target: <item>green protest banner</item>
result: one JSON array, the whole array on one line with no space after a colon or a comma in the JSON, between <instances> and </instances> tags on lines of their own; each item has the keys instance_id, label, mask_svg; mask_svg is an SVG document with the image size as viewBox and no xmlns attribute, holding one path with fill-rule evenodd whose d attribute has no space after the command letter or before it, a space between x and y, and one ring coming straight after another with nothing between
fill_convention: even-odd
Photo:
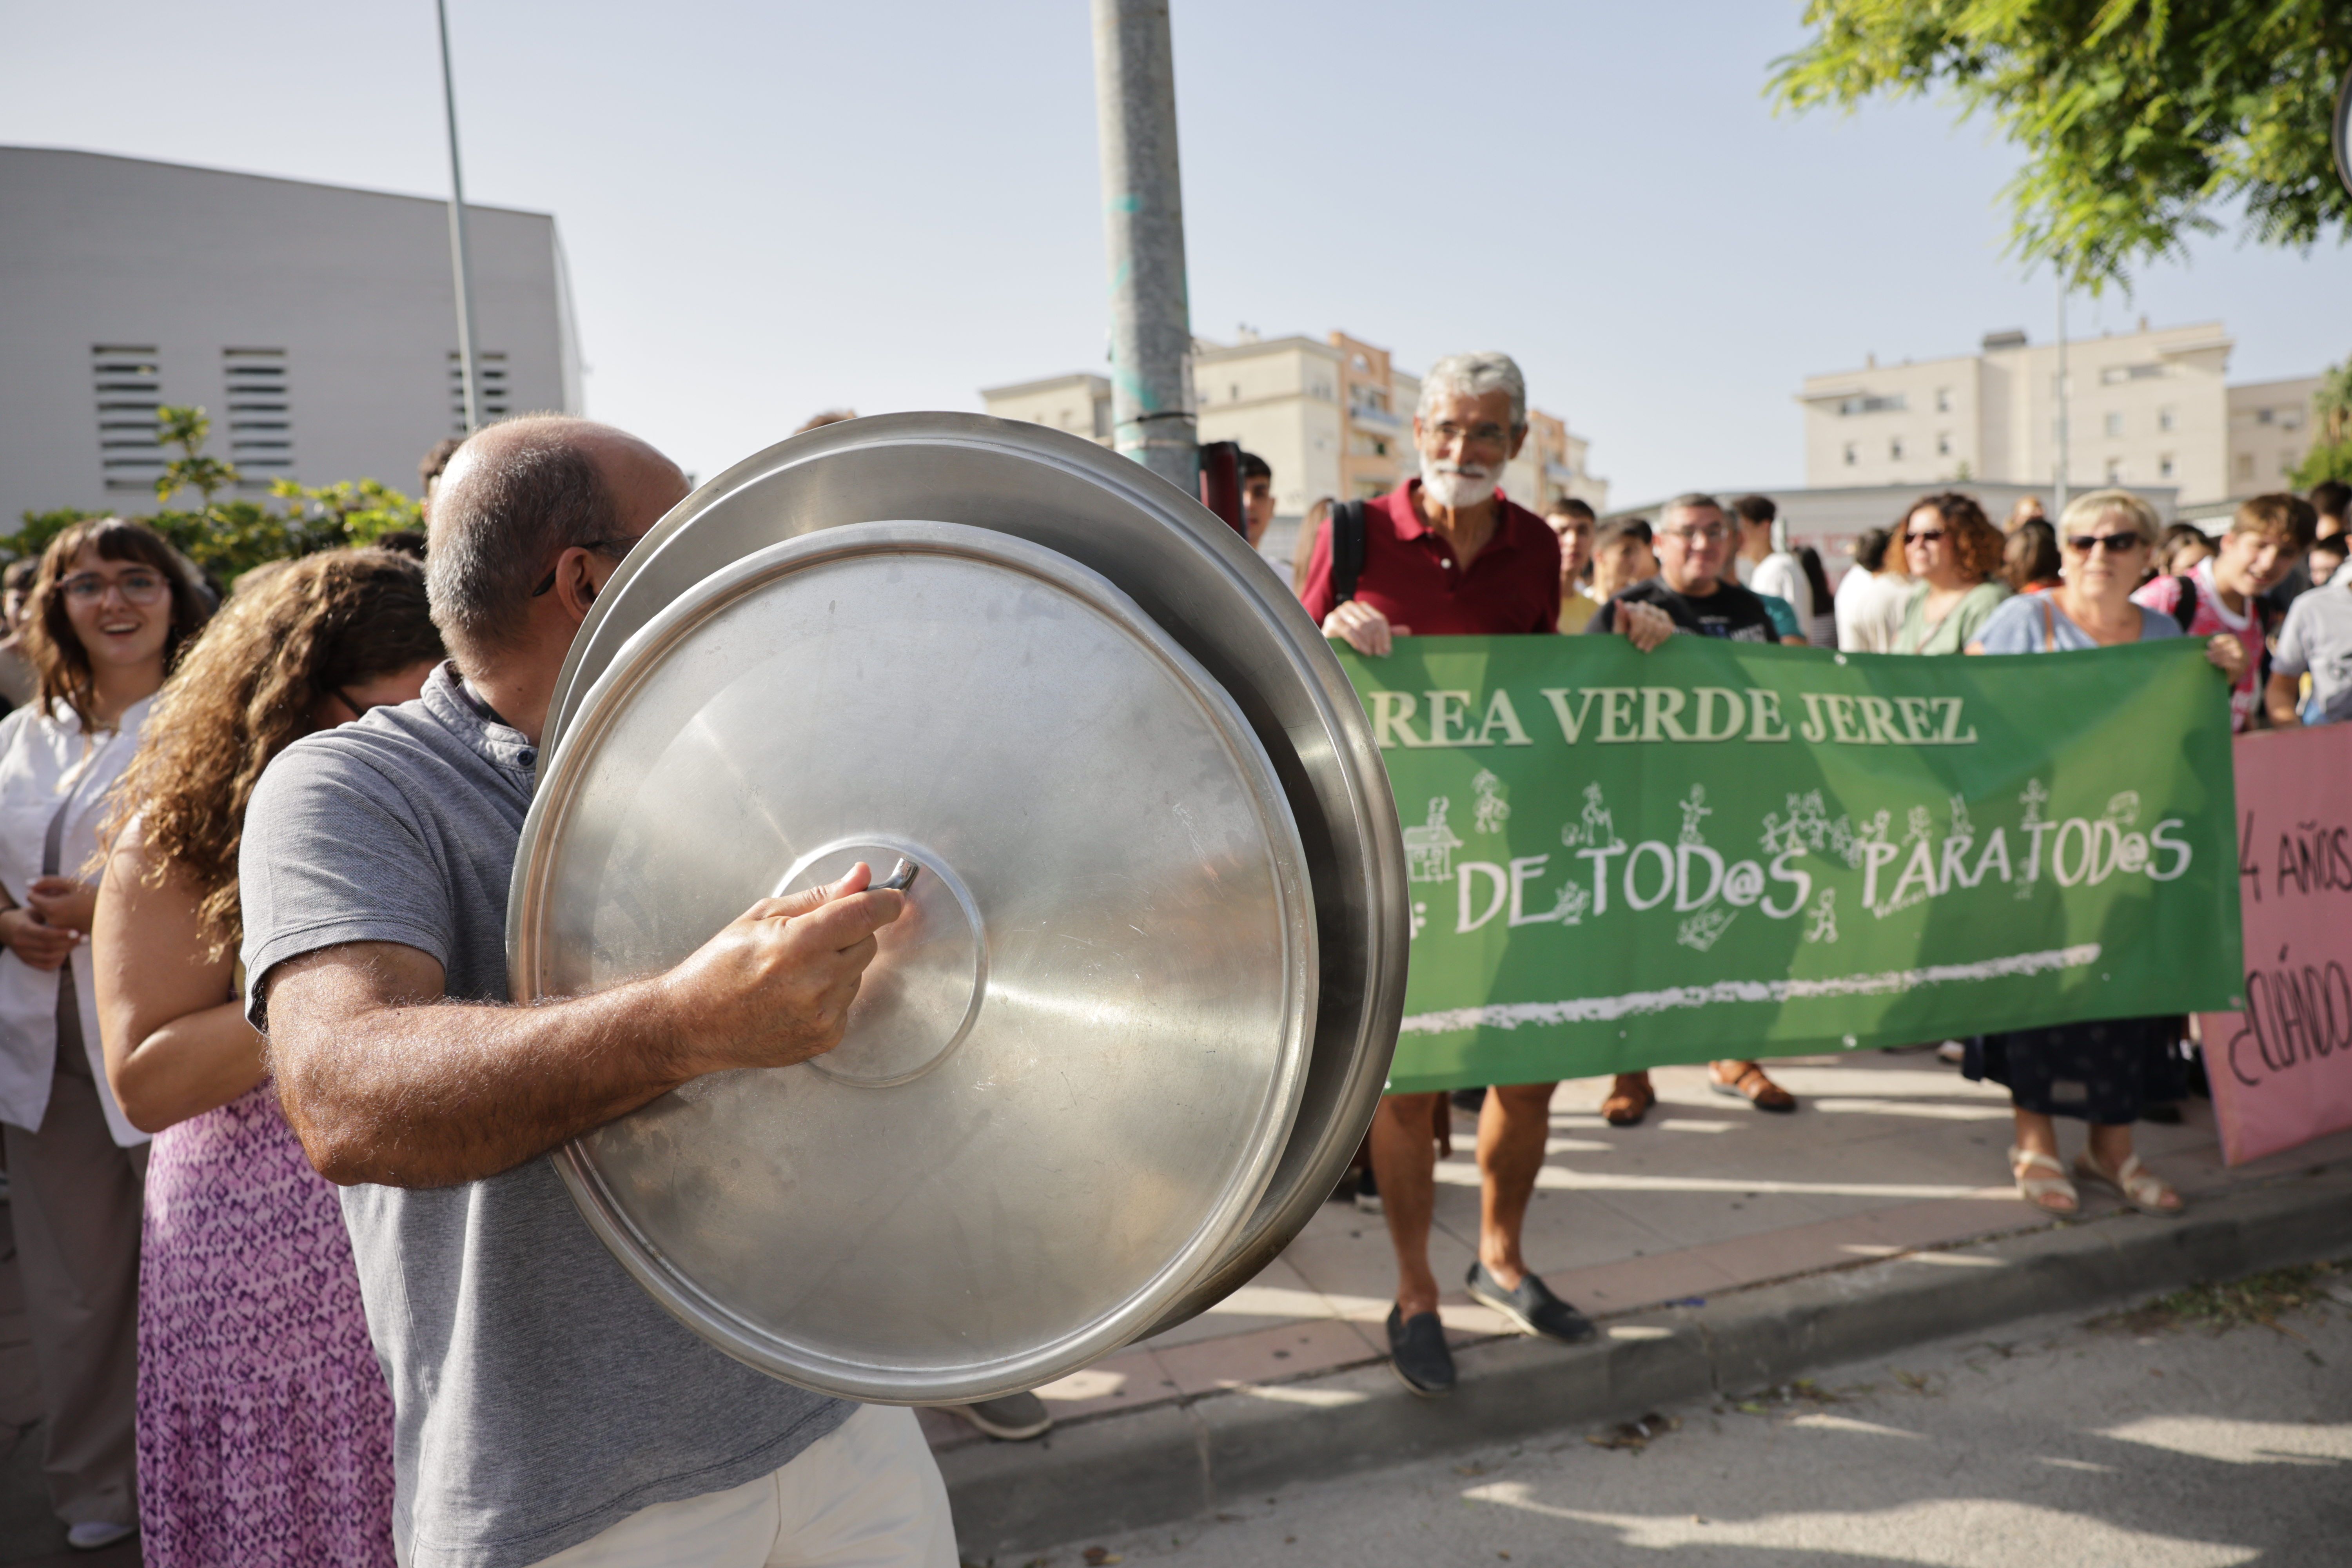
<instances>
[{"instance_id":1,"label":"green protest banner","mask_svg":"<svg viewBox=\"0 0 2352 1568\"><path fill-rule=\"evenodd\" d=\"M1413 929L1406 1013L1390 1083L1396 1092L1598 1075L1666 1063L1919 1041L2036 1025L2236 1006L2242 964L2231 744L2224 684L2191 638L2053 656L1905 658L1846 655L1678 636L1646 656L1620 637L1404 637L1381 659L1339 650L1371 720L1402 818Z\"/></svg>"}]
</instances>

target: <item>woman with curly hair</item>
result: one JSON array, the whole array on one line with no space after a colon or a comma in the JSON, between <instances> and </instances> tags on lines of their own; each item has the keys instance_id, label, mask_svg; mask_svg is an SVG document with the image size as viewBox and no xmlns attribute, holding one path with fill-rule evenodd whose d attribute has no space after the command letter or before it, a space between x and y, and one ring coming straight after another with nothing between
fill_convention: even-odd
<instances>
[{"instance_id":1,"label":"woman with curly hair","mask_svg":"<svg viewBox=\"0 0 2352 1568\"><path fill-rule=\"evenodd\" d=\"M415 697L442 654L417 562L385 551L328 552L247 574L166 687L108 822L109 857L94 932L98 997L109 1078L129 1120L156 1136L150 1171L140 1304L137 1439L144 1560L155 1568L220 1564L392 1564L393 1406L368 1338L352 1256L333 1188L315 1173L278 1108L259 1036L244 1018L236 955L241 934L237 857L246 806L266 766L294 740Z\"/></svg>"},{"instance_id":2,"label":"woman with curly hair","mask_svg":"<svg viewBox=\"0 0 2352 1568\"><path fill-rule=\"evenodd\" d=\"M17 1258L43 1402L46 1473L52 1506L74 1546L93 1549L130 1534L135 1511L132 1433L136 1295L145 1136L124 1117L105 1086L87 945L96 889L80 874L100 846L96 825L139 740L152 700L183 644L203 626L211 607L183 561L162 538L142 525L112 518L74 523L49 542L33 576L20 641L38 681L35 701L0 720L0 1121L5 1124Z\"/></svg>"},{"instance_id":3,"label":"woman with curly hair","mask_svg":"<svg viewBox=\"0 0 2352 1568\"><path fill-rule=\"evenodd\" d=\"M1957 654L1963 651L1978 630L2011 592L2000 577L2005 541L1973 498L1954 491L1922 497L1908 514L1902 535L1906 570L1916 584L1905 605L1893 651L1901 654Z\"/></svg>"}]
</instances>

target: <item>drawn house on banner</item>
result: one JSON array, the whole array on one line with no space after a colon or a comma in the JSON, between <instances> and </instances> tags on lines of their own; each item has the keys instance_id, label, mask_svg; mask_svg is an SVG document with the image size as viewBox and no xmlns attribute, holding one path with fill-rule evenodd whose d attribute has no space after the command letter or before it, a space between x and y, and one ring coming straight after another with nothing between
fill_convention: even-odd
<instances>
[{"instance_id":1,"label":"drawn house on banner","mask_svg":"<svg viewBox=\"0 0 2352 1568\"><path fill-rule=\"evenodd\" d=\"M1449 797L1438 796L1430 798L1425 825L1403 829L1402 835L1407 857L1410 880L1420 882L1444 882L1453 879L1451 855L1465 842L1453 833L1446 821L1450 806Z\"/></svg>"}]
</instances>

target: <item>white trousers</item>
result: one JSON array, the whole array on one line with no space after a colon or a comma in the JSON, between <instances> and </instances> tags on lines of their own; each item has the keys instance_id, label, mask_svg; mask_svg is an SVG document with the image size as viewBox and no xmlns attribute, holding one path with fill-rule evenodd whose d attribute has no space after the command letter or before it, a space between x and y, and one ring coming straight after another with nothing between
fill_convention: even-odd
<instances>
[{"instance_id":1,"label":"white trousers","mask_svg":"<svg viewBox=\"0 0 2352 1568\"><path fill-rule=\"evenodd\" d=\"M543 1561L539 1568L959 1568L945 1485L912 1409L867 1405L778 1470L729 1490L649 1506L590 1539Z\"/></svg>"}]
</instances>

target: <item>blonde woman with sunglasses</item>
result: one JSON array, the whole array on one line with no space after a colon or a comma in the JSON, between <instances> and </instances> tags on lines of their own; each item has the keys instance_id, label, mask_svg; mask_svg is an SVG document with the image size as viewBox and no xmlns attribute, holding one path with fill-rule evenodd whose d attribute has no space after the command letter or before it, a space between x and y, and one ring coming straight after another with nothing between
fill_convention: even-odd
<instances>
[{"instance_id":1,"label":"blonde woman with sunglasses","mask_svg":"<svg viewBox=\"0 0 2352 1568\"><path fill-rule=\"evenodd\" d=\"M2132 1125L2140 1116L2152 1071L2167 1044L2167 1018L2138 1018L2070 1024L1986 1036L1969 1042L1963 1069L1968 1078L2001 1083L2011 1089L2016 1135L2009 1160L2021 1198L2049 1215L2074 1215L2082 1206L2076 1179L2111 1189L2133 1210L2172 1217L2184 1209L2179 1192L2147 1169L2134 1152ZM2010 598L1987 620L1967 653L2016 654L2076 651L2184 635L2171 616L2131 601L2158 539L2159 521L2148 503L2123 489L2105 489L2083 495L2066 507L2058 525L2063 582L2055 590ZM2234 683L2243 672L2246 653L2236 637L2210 638L2205 657ZM2062 1116L2088 1123L2088 1141L2069 1172L2059 1157L2054 1118Z\"/></svg>"}]
</instances>

